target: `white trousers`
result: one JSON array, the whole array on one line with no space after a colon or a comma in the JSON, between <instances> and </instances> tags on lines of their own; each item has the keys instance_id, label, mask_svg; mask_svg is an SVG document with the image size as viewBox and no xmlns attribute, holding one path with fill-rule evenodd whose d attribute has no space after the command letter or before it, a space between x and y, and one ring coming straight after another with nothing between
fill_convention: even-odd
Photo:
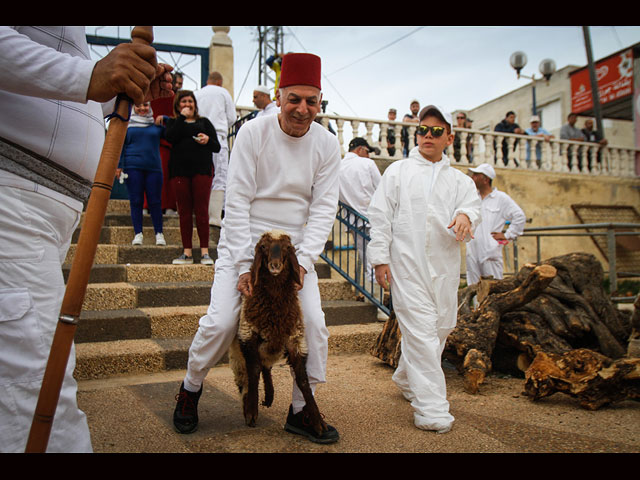
<instances>
[{"instance_id":1,"label":"white trousers","mask_svg":"<svg viewBox=\"0 0 640 480\"><path fill-rule=\"evenodd\" d=\"M417 428L428 430L441 430L453 424L454 418L449 412L449 402L447 401L445 376L441 366L441 358L447 338L453 327L446 325L439 319L435 305L423 296L417 296L401 285L402 279L395 277L392 286L393 306L401 332L401 354L398 366L392 378L406 399L410 401L414 411L414 423Z\"/></svg>"},{"instance_id":2,"label":"white trousers","mask_svg":"<svg viewBox=\"0 0 640 480\"><path fill-rule=\"evenodd\" d=\"M22 181L22 188L0 184L0 433L0 452L24 452L50 351L50 347L57 324L65 288L61 267L70 244L72 234L79 222L81 212L48 196L35 192L37 188L33 182ZM92 452L90 435L85 415L77 406L77 385L72 375L75 367L75 348L72 348L49 439L47 452Z\"/></svg>"},{"instance_id":3,"label":"white trousers","mask_svg":"<svg viewBox=\"0 0 640 480\"><path fill-rule=\"evenodd\" d=\"M503 271L504 267L502 258L498 259L489 259L481 262L474 256L467 254L466 257L466 261L467 285L472 285L480 281L482 276L492 276L496 279L503 279Z\"/></svg>"},{"instance_id":4,"label":"white trousers","mask_svg":"<svg viewBox=\"0 0 640 480\"><path fill-rule=\"evenodd\" d=\"M241 302L241 295L237 288L239 274L231 262L228 249L224 245L224 238L221 238L218 248L218 258L215 264L215 273L212 287L210 304L206 315L200 319L199 326L189 351L189 362L184 382L187 389L193 391L199 390L210 368L216 365L227 351L237 331ZM305 326L305 333L308 347L307 370L309 382L313 391L318 383L325 383L329 333L325 323L325 317L321 307L321 299L319 290L317 272L313 270L304 275L304 287L299 291L299 295ZM299 412L305 404L302 394L293 379L292 405L295 413Z\"/></svg>"},{"instance_id":5,"label":"white trousers","mask_svg":"<svg viewBox=\"0 0 640 480\"><path fill-rule=\"evenodd\" d=\"M211 189L214 190L226 190L226 185L229 157L229 150L226 136L223 137L219 135L217 136L221 146L220 152L212 154L212 161L214 169L214 176Z\"/></svg>"}]
</instances>

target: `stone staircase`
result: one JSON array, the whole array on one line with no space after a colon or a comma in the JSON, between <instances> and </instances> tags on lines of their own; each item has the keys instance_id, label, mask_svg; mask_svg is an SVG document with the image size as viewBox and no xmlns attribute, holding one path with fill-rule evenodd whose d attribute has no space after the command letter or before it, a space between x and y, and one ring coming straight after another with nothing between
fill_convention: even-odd
<instances>
[{"instance_id":1,"label":"stone staircase","mask_svg":"<svg viewBox=\"0 0 640 480\"><path fill-rule=\"evenodd\" d=\"M178 217L165 215L163 228L167 246L156 246L150 216L144 215L144 245L132 247L133 231L130 218L128 200L110 200L76 334L76 379L81 380L147 373L153 373L186 368L189 346L198 326L198 321L207 311L215 267L199 264L199 249L194 248L194 265L172 265L170 261L182 252ZM351 285L320 259L316 266L327 324L330 332L330 353L346 353L367 352L382 328L375 306L357 300ZM79 230L75 235L64 266L65 279L70 269ZM215 260L219 230L212 228L210 254ZM198 245L197 234L194 228L194 245Z\"/></svg>"}]
</instances>

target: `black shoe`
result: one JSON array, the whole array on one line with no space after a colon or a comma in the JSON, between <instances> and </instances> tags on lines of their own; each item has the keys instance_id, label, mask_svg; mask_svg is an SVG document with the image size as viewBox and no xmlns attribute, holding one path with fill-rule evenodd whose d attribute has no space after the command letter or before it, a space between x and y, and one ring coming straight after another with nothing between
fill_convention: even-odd
<instances>
[{"instance_id":1,"label":"black shoe","mask_svg":"<svg viewBox=\"0 0 640 480\"><path fill-rule=\"evenodd\" d=\"M173 420L174 425L178 433L187 434L194 432L197 428L198 424L198 418L197 407L200 396L202 392L202 386L197 393L190 392L184 389L184 383L182 383L179 392L176 396L177 404L174 411Z\"/></svg>"},{"instance_id":2,"label":"black shoe","mask_svg":"<svg viewBox=\"0 0 640 480\"><path fill-rule=\"evenodd\" d=\"M309 422L306 412L302 411L294 415L292 410L292 406L290 405L286 422L284 429L288 432L305 436L311 441L316 443L327 444L334 443L339 440L339 435L336 429L330 425L327 425L328 430L323 432L319 437Z\"/></svg>"}]
</instances>

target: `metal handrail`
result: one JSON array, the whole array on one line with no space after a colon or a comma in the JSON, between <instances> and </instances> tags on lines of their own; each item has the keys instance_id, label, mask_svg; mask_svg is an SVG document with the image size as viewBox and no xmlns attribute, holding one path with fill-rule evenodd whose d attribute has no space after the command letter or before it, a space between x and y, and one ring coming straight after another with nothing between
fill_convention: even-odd
<instances>
[{"instance_id":1,"label":"metal handrail","mask_svg":"<svg viewBox=\"0 0 640 480\"><path fill-rule=\"evenodd\" d=\"M616 236L640 235L640 231L629 232L631 231L620 232L615 230L622 228L631 228L640 229L640 224L636 223L613 223L597 223L540 227L533 227L525 228L522 237L536 237L537 262L541 262L541 237L566 236L587 236L592 237L603 236L607 236L607 258L609 265L609 275L610 289L611 293L616 292L618 284L618 276L622 275L626 277L640 277L640 272L621 272L617 271L616 252ZM513 242L514 268L516 273L518 270L518 257L517 238ZM563 230L583 230L585 229L604 229L607 231L601 232L576 232L554 233ZM631 302L635 299L627 297L611 297L612 301L621 303L626 302Z\"/></svg>"},{"instance_id":2,"label":"metal handrail","mask_svg":"<svg viewBox=\"0 0 640 480\"><path fill-rule=\"evenodd\" d=\"M360 293L386 315L390 315L391 309L391 294L385 294L384 289L376 283L373 269L368 265L367 254L367 247L370 240L369 232L370 226L367 218L346 204L339 202L336 218L337 222L332 231L328 243L329 247L319 256L341 275ZM355 266L350 257L349 252L355 252ZM347 255L342 254L347 251Z\"/></svg>"}]
</instances>

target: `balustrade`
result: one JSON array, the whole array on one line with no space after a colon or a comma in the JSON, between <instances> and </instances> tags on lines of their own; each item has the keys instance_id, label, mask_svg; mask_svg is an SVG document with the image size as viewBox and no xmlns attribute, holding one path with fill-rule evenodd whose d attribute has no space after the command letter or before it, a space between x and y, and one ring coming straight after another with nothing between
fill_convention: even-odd
<instances>
[{"instance_id":1,"label":"balustrade","mask_svg":"<svg viewBox=\"0 0 640 480\"><path fill-rule=\"evenodd\" d=\"M556 139L545 140L539 137L461 128L454 127L454 133L460 137L460 152L454 152L453 144L445 152L452 161L452 165L467 166L488 163L502 168L590 175L600 175L636 178L636 159L640 154L640 149L609 145L603 146L591 143ZM381 154L370 154L371 158L383 161L394 161L404 157L402 138L403 128L407 128L408 151L415 146L415 134L416 124L325 114L319 114L318 121L336 134L343 154L347 152L349 142L356 137L364 137L370 145L379 149ZM253 112L255 108L237 107L239 119ZM394 134L395 144L389 144L390 132Z\"/></svg>"}]
</instances>

